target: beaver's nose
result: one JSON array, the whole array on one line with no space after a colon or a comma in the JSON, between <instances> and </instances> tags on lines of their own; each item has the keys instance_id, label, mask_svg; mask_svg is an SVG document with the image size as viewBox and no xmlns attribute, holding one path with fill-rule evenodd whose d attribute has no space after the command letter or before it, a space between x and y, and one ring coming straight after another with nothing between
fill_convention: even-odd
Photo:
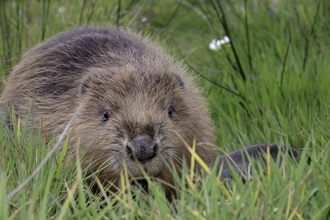
<instances>
[{"instance_id":1,"label":"beaver's nose","mask_svg":"<svg viewBox=\"0 0 330 220\"><path fill-rule=\"evenodd\" d=\"M126 147L127 151L127 153L131 158L132 159L136 159L140 161L140 162L144 162L153 158L156 156L158 149L158 145L155 141L154 139L149 136L138 136L133 139L129 141Z\"/></svg>"}]
</instances>

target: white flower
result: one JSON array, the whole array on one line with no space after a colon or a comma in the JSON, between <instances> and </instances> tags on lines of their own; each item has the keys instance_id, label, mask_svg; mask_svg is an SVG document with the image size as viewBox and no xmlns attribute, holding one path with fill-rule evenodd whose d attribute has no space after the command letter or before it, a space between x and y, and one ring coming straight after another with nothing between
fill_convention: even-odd
<instances>
[{"instance_id":1,"label":"white flower","mask_svg":"<svg viewBox=\"0 0 330 220\"><path fill-rule=\"evenodd\" d=\"M230 43L230 40L228 36L223 37L225 38L219 40L213 39L209 44L209 48L212 50L219 50L221 49L221 45Z\"/></svg>"},{"instance_id":2,"label":"white flower","mask_svg":"<svg viewBox=\"0 0 330 220\"><path fill-rule=\"evenodd\" d=\"M225 43L229 43L230 41L229 37L227 36L226 35L223 39Z\"/></svg>"},{"instance_id":3,"label":"white flower","mask_svg":"<svg viewBox=\"0 0 330 220\"><path fill-rule=\"evenodd\" d=\"M212 50L217 50L217 44L216 46L217 43L215 39L214 38L210 44L209 42L209 48Z\"/></svg>"},{"instance_id":4,"label":"white flower","mask_svg":"<svg viewBox=\"0 0 330 220\"><path fill-rule=\"evenodd\" d=\"M66 10L64 6L62 6L58 8L58 12L61 14L65 12L65 10Z\"/></svg>"}]
</instances>

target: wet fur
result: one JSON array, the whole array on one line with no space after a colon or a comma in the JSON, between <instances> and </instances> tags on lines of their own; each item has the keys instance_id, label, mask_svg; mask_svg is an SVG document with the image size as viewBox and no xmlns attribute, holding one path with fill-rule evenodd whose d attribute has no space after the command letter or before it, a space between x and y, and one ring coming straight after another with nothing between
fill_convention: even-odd
<instances>
[{"instance_id":1,"label":"wet fur","mask_svg":"<svg viewBox=\"0 0 330 220\"><path fill-rule=\"evenodd\" d=\"M215 161L217 156L212 122L205 101L201 96L192 76L179 62L168 56L164 50L155 43L132 32L102 27L90 27L73 29L52 38L38 45L26 53L12 71L1 98L1 112L4 117L7 104L12 107L23 123L33 102L33 107L31 118L29 122L30 127L36 129L41 127L46 134L58 136L65 126L79 105L83 106L74 122L74 127L68 154L72 159L77 153L84 155L83 166L89 168L89 174L101 170L97 176L104 184L116 182L124 163L133 177L143 177L140 167L142 166L147 174L170 183L174 181L166 163L179 171L185 158L189 161L190 155L181 140L178 134L191 146L196 138L196 152L211 167ZM128 156L126 148L128 142L136 137L142 135L147 135L153 138L159 145L159 151L156 157L142 164ZM105 109L109 111L109 119L105 121L103 117ZM233 156L238 155L237 163L242 159L240 152L234 152ZM169 117L169 108L174 115ZM221 157L220 161L226 161L226 157ZM170 190L165 187L165 192Z\"/></svg>"},{"instance_id":2,"label":"wet fur","mask_svg":"<svg viewBox=\"0 0 330 220\"><path fill-rule=\"evenodd\" d=\"M15 114L20 117L21 121L25 121L32 102L33 108L29 126L37 129L41 127L49 136L53 134L57 137L64 128L78 106L82 104L82 109L75 120L69 155L75 155L78 147L80 155L85 155L83 166L90 166L89 173L95 172L106 166L98 175L103 183L115 181L126 162L129 172L135 177L142 176L140 165L144 168L147 174L172 183L172 177L164 161L179 169L184 158L189 160L190 155L177 133L191 146L195 138L197 142L196 151L207 164L211 165L216 157L216 151L212 125L208 110L192 78L181 64L170 57L156 44L128 31L120 31L115 29L90 27L74 29L59 35L37 46L26 53L11 73L1 99L3 113L7 104L14 108ZM125 147L128 141L139 135L148 135L155 139L160 146L158 156L144 164L139 164L127 156ZM110 117L108 121L103 121L102 117L104 110L109 110ZM173 118L168 117L168 110L171 106L173 110Z\"/></svg>"}]
</instances>

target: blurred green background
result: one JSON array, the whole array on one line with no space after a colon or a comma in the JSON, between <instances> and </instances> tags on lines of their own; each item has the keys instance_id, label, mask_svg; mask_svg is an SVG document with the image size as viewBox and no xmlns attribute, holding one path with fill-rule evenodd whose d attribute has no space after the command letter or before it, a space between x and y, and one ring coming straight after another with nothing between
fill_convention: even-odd
<instances>
[{"instance_id":1,"label":"blurred green background","mask_svg":"<svg viewBox=\"0 0 330 220\"><path fill-rule=\"evenodd\" d=\"M211 110L220 152L229 152L257 143L276 143L293 145L312 159L308 166L306 159L301 162L302 168L291 174L292 186L286 182L276 182L269 188L257 182L249 186L240 186L229 189L233 196L238 194L242 200L230 203L219 207L215 205L208 209L209 196L190 194L194 199L181 198L177 209L172 207L163 210L167 218L177 218L182 214L184 219L193 216L200 219L209 219L221 216L236 219L255 219L256 214L260 215L260 219L329 219L330 195L330 158L329 142L330 126L329 110L330 96L330 61L330 1L326 0L170 0L163 1L149 0L119 0L115 1L87 0L54 1L48 0L0 0L0 81L3 88L7 76L22 54L40 42L72 27L88 25L101 25L131 28L160 42L170 54L190 66L191 73L195 75ZM216 51L209 48L213 39L220 40L226 36L230 37L230 43L223 44ZM2 167L7 172L4 178L9 179L10 170L5 168L12 160L3 150L2 155ZM148 216L142 210L136 209L139 217ZM6 133L2 133L2 144L7 140ZM52 216L51 212L45 208L45 216ZM127 218L138 215L132 211ZM189 206L193 207L191 209L179 208ZM163 218L155 214L154 218ZM244 187L251 187L248 192ZM271 196L280 194L282 197ZM16 209L8 212L13 214ZM280 174L275 178L279 180Z\"/></svg>"}]
</instances>

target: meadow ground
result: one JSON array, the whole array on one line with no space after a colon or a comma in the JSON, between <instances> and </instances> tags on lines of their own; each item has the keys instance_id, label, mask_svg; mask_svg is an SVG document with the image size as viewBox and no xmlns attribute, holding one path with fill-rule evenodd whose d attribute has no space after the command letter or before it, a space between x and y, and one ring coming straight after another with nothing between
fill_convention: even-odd
<instances>
[{"instance_id":1,"label":"meadow ground","mask_svg":"<svg viewBox=\"0 0 330 220\"><path fill-rule=\"evenodd\" d=\"M0 78L2 87L6 78L23 53L41 41L73 26L84 25L107 25L132 28L159 41L169 52L189 65L196 76L210 107L216 128L217 141L220 153L229 152L257 143L276 143L293 145L303 153L299 165L287 162L281 169L273 163L254 175L252 180L243 185L236 176L235 181L221 182L213 172L206 178L192 175L187 170L182 177L176 177L177 187L181 189L173 202L169 203L157 186L150 181L151 196L140 193L140 189L132 188L124 177L121 191L112 196L97 197L85 186L79 166L69 167L59 158L51 157L33 179L14 196L7 196L35 170L50 149L45 143L43 133L33 134L24 128L14 127L14 132L9 132L4 123L0 122L0 219L108 219L310 219L330 219L330 117L329 113L330 93L330 64L329 60L330 52L330 2L326 0L286 0L270 1L260 0L218 1L214 0L120 1L77 1L50 1L0 0ZM229 37L231 43L224 43L218 48L210 43L224 38Z\"/></svg>"}]
</instances>

